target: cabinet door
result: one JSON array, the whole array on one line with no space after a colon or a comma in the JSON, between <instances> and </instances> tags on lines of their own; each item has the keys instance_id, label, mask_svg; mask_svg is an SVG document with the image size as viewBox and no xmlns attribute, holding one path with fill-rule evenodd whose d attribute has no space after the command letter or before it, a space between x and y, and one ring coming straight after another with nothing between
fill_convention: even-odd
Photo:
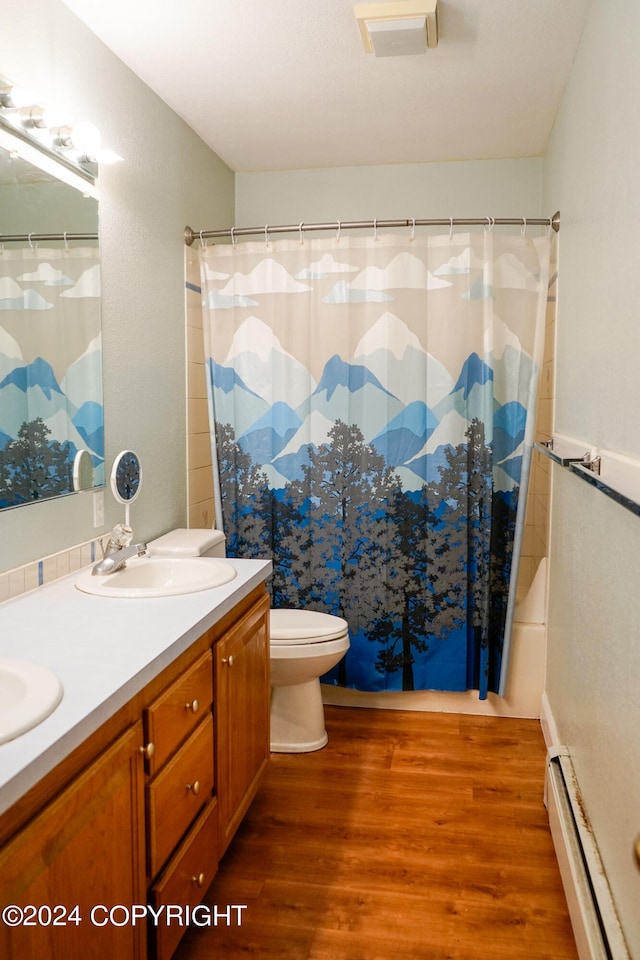
<instances>
[{"instance_id":1,"label":"cabinet door","mask_svg":"<svg viewBox=\"0 0 640 960\"><path fill-rule=\"evenodd\" d=\"M269 713L270 707L268 618L269 600L265 595L214 645L216 690L215 688L217 789L220 818L220 856L224 852L256 792L260 778L269 759Z\"/></svg>"},{"instance_id":2,"label":"cabinet door","mask_svg":"<svg viewBox=\"0 0 640 960\"><path fill-rule=\"evenodd\" d=\"M0 851L0 910L12 903L23 909L23 924L13 927L0 922L0 956L5 960L97 960L115 956L120 960L136 960L146 954L145 921L131 922L120 907L110 918L110 910L118 904L130 911L133 904L145 904L143 760L140 751L142 744L142 723L133 725ZM4 915L13 923L17 910Z\"/></svg>"}]
</instances>

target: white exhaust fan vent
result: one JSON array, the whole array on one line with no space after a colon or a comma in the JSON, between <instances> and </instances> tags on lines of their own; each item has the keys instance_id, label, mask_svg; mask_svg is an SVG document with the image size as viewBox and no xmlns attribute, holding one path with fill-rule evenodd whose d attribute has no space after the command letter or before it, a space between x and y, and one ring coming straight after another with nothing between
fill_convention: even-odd
<instances>
[{"instance_id":1,"label":"white exhaust fan vent","mask_svg":"<svg viewBox=\"0 0 640 960\"><path fill-rule=\"evenodd\" d=\"M357 4L354 9L365 50L379 57L421 54L438 45L437 0L391 0L391 2L373 2Z\"/></svg>"}]
</instances>

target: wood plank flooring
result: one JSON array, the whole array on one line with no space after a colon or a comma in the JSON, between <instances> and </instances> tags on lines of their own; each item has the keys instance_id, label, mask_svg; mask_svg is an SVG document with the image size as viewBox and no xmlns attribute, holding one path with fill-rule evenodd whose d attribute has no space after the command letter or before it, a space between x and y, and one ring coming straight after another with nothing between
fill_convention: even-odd
<instances>
[{"instance_id":1,"label":"wood plank flooring","mask_svg":"<svg viewBox=\"0 0 640 960\"><path fill-rule=\"evenodd\" d=\"M301 755L273 755L266 780L222 863L204 902L218 907L218 927L188 929L174 960L257 958L279 960L576 960L577 955L543 801L545 747L538 721L326 706L329 745L319 752ZM228 905L247 905L243 911L231 910L231 924L223 918Z\"/></svg>"}]
</instances>

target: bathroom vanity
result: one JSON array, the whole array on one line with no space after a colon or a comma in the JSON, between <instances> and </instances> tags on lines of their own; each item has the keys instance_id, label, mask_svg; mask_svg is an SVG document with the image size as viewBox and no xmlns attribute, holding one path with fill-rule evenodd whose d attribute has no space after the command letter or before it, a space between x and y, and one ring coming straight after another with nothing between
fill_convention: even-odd
<instances>
[{"instance_id":1,"label":"bathroom vanity","mask_svg":"<svg viewBox=\"0 0 640 960\"><path fill-rule=\"evenodd\" d=\"M0 747L0 912L0 955L4 958L132 958L170 958L217 870L217 866L257 790L269 756L269 600L263 585L271 564L261 561L229 561L237 567L237 578L221 587L184 596L149 600L107 599L80 594L72 576L0 607L0 655L8 656L10 632L20 631L20 656L43 662L57 673L66 689L61 704L40 726Z\"/></svg>"}]
</instances>

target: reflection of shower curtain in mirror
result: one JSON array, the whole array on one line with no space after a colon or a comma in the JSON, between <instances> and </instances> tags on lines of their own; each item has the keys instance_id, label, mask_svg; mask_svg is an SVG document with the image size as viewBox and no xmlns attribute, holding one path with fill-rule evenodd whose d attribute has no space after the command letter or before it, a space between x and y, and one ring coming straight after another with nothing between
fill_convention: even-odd
<instances>
[{"instance_id":1,"label":"reflection of shower curtain in mirror","mask_svg":"<svg viewBox=\"0 0 640 960\"><path fill-rule=\"evenodd\" d=\"M350 623L351 648L344 662L323 680L363 690L468 689L503 692L518 554L533 433L536 388L542 354L551 239L481 233L414 238L390 236L247 243L206 248L200 254L209 391L223 520L229 556L273 557L272 605L306 607L341 615Z\"/></svg>"},{"instance_id":2,"label":"reflection of shower curtain in mirror","mask_svg":"<svg viewBox=\"0 0 640 960\"><path fill-rule=\"evenodd\" d=\"M70 492L73 488L73 464L78 450L87 449L93 463L95 484L104 483L104 458L99 248L38 248L10 249L5 246L0 252L0 508Z\"/></svg>"}]
</instances>

